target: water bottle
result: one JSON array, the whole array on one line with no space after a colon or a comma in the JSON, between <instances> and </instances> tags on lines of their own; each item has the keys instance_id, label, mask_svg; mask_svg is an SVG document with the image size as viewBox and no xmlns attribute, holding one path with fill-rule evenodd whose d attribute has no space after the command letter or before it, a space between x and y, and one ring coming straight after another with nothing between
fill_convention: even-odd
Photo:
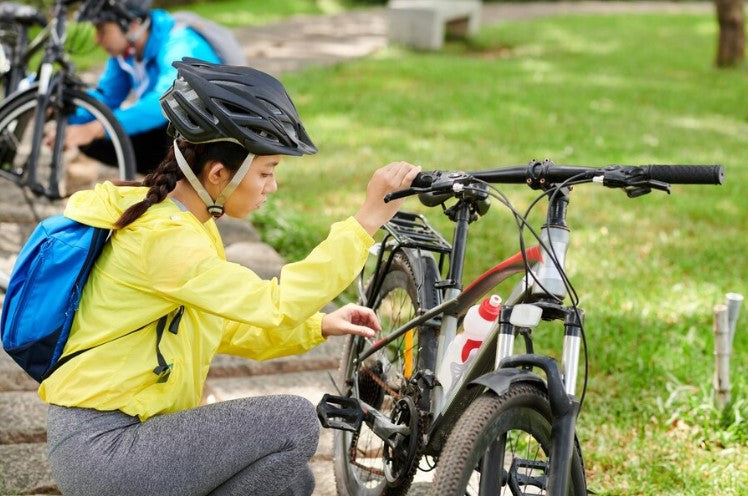
<instances>
[{"instance_id":1,"label":"water bottle","mask_svg":"<svg viewBox=\"0 0 748 496\"><path fill-rule=\"evenodd\" d=\"M473 306L468 310L463 321L463 332L457 335L448 346L440 369L437 373L437 378L442 385L442 391L447 395L451 389L459 380L466 367L475 356L481 345L496 323L501 307L501 297L497 295L492 296Z\"/></svg>"}]
</instances>

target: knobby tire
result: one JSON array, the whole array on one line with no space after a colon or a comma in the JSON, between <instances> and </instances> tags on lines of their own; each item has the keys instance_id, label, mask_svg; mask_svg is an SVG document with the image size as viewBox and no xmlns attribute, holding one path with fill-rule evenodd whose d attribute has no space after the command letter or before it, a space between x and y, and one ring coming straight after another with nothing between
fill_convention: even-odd
<instances>
[{"instance_id":1,"label":"knobby tire","mask_svg":"<svg viewBox=\"0 0 748 496\"><path fill-rule=\"evenodd\" d=\"M513 496L508 478L512 461L516 459L524 468L517 471L522 476L532 476L539 480L548 473L539 473L540 469L532 470L521 464L523 460L546 462L550 452L552 415L546 393L535 385L519 383L512 385L501 397L490 391L476 399L464 413L453 429L442 451L429 495L436 496L488 495ZM567 496L586 496L584 468L578 442L575 438L575 448L572 455L570 485ZM499 446L503 446L504 456L494 455L504 459L500 466L492 466L493 472L482 467L483 457L492 453L496 454ZM520 494L547 494L544 488L532 486L520 487ZM489 480L498 485L491 488L481 488L481 478L485 485ZM486 474L479 472L479 466Z\"/></svg>"}]
</instances>

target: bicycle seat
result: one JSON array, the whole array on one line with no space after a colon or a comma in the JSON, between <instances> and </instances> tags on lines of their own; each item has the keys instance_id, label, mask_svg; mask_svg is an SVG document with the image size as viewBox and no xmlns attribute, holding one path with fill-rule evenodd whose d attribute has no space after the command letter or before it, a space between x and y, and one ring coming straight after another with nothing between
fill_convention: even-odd
<instances>
[{"instance_id":1,"label":"bicycle seat","mask_svg":"<svg viewBox=\"0 0 748 496\"><path fill-rule=\"evenodd\" d=\"M2 2L0 5L0 22L7 22L18 23L28 27L36 25L45 26L47 23L46 17L42 13L42 12L30 6L11 2Z\"/></svg>"}]
</instances>

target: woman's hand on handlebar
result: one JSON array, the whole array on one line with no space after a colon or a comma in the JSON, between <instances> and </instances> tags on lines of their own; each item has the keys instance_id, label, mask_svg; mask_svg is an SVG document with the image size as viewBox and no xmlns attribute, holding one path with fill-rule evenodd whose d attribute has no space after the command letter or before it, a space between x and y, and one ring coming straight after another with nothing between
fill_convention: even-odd
<instances>
[{"instance_id":1,"label":"woman's hand on handlebar","mask_svg":"<svg viewBox=\"0 0 748 496\"><path fill-rule=\"evenodd\" d=\"M327 337L337 335L344 335L348 334L359 335L369 338L375 337L377 332L381 330L378 320L374 312L369 308L354 304L348 304L331 313L324 316L322 320L322 336Z\"/></svg>"},{"instance_id":2,"label":"woman's hand on handlebar","mask_svg":"<svg viewBox=\"0 0 748 496\"><path fill-rule=\"evenodd\" d=\"M366 198L362 206L354 216L370 235L374 235L381 226L392 218L404 200L396 200L385 204L384 196L388 193L409 187L421 168L405 162L393 162L379 169L374 173L367 186Z\"/></svg>"}]
</instances>

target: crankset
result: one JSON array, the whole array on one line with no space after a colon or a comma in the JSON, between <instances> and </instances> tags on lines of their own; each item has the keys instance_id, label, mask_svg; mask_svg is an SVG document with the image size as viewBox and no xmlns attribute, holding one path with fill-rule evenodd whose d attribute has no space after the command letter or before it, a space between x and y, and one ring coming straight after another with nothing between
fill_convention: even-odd
<instances>
[{"instance_id":1,"label":"crankset","mask_svg":"<svg viewBox=\"0 0 748 496\"><path fill-rule=\"evenodd\" d=\"M418 461L420 436L421 429L419 412L413 400L408 396L404 396L396 402L389 419L396 425L408 426L407 433L398 433L389 441L385 443L383 451L385 466L384 474L390 486L397 486L404 482L409 481Z\"/></svg>"},{"instance_id":2,"label":"crankset","mask_svg":"<svg viewBox=\"0 0 748 496\"><path fill-rule=\"evenodd\" d=\"M409 436L411 432L411 426L395 422L379 411L361 400L351 397L337 396L325 394L317 406L317 415L323 427L356 432L360 430L362 422L366 423L370 430L385 442L385 444L395 448L397 436ZM408 399L412 405L412 400Z\"/></svg>"}]
</instances>

